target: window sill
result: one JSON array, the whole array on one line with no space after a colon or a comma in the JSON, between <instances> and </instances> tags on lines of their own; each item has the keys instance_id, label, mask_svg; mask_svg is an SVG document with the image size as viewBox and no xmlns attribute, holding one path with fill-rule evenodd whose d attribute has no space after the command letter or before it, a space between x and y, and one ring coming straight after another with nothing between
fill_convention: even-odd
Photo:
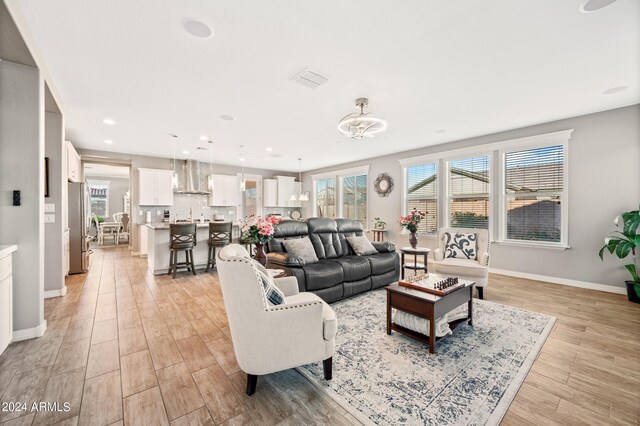
<instances>
[{"instance_id":1,"label":"window sill","mask_svg":"<svg viewBox=\"0 0 640 426\"><path fill-rule=\"evenodd\" d=\"M567 245L557 244L550 244L530 242L518 241L493 241L491 242L500 245L521 247L532 248L537 248L555 250L566 250L571 248Z\"/></svg>"}]
</instances>

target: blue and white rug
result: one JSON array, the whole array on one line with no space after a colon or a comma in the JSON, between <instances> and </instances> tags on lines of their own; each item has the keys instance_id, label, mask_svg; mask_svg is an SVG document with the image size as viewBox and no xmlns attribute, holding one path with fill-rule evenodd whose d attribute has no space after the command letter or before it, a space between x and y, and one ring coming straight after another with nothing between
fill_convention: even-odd
<instances>
[{"instance_id":1,"label":"blue and white rug","mask_svg":"<svg viewBox=\"0 0 640 426\"><path fill-rule=\"evenodd\" d=\"M322 363L311 364L298 368L300 372L334 399L364 424L390 425L498 425L504 416L552 328L556 318L486 301L474 299L474 326L463 325L437 343L435 355L429 354L427 346L393 331L392 336L386 335L386 291L382 289L370 292L333 304L339 324L336 340L336 352L333 358L333 380L328 382L323 379Z\"/></svg>"}]
</instances>

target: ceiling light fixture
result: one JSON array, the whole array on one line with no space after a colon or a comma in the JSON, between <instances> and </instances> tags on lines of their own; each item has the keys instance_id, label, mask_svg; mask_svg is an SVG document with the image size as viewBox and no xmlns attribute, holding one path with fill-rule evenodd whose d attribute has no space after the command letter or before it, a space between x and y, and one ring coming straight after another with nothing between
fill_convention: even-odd
<instances>
[{"instance_id":1,"label":"ceiling light fixture","mask_svg":"<svg viewBox=\"0 0 640 426\"><path fill-rule=\"evenodd\" d=\"M189 151L188 150L184 150L183 149L182 154L189 154Z\"/></svg>"},{"instance_id":2,"label":"ceiling light fixture","mask_svg":"<svg viewBox=\"0 0 640 426\"><path fill-rule=\"evenodd\" d=\"M103 121L104 124L110 125L114 125L115 123L115 121L114 120L109 118L105 118Z\"/></svg>"},{"instance_id":3,"label":"ceiling light fixture","mask_svg":"<svg viewBox=\"0 0 640 426\"><path fill-rule=\"evenodd\" d=\"M114 142L111 140L104 140L104 143L107 144L111 144Z\"/></svg>"},{"instance_id":4,"label":"ceiling light fixture","mask_svg":"<svg viewBox=\"0 0 640 426\"><path fill-rule=\"evenodd\" d=\"M270 147L267 147L266 150L268 152L270 152L274 150Z\"/></svg>"},{"instance_id":5,"label":"ceiling light fixture","mask_svg":"<svg viewBox=\"0 0 640 426\"><path fill-rule=\"evenodd\" d=\"M184 29L189 33L194 36L200 38L210 38L213 34L211 28L202 22L195 20L186 20L183 24Z\"/></svg>"},{"instance_id":6,"label":"ceiling light fixture","mask_svg":"<svg viewBox=\"0 0 640 426\"><path fill-rule=\"evenodd\" d=\"M579 7L579 11L583 13L589 13L597 11L602 9L614 3L617 0L585 0Z\"/></svg>"},{"instance_id":7,"label":"ceiling light fixture","mask_svg":"<svg viewBox=\"0 0 640 426\"><path fill-rule=\"evenodd\" d=\"M211 192L215 189L215 185L214 181L212 163L212 150L213 142L214 141L210 140L208 141L209 145L209 166L208 187Z\"/></svg>"},{"instance_id":8,"label":"ceiling light fixture","mask_svg":"<svg viewBox=\"0 0 640 426\"><path fill-rule=\"evenodd\" d=\"M176 170L176 144L178 136L174 134L170 134L170 135L173 139L173 161L172 168L173 172L172 177L172 186L174 189L178 188L178 176Z\"/></svg>"},{"instance_id":9,"label":"ceiling light fixture","mask_svg":"<svg viewBox=\"0 0 640 426\"><path fill-rule=\"evenodd\" d=\"M302 158L298 158L299 164L299 176L300 188L300 192L296 198L296 194L292 194L290 198L290 201L309 201L309 198L307 194L302 192L302 187L301 168L301 164Z\"/></svg>"},{"instance_id":10,"label":"ceiling light fixture","mask_svg":"<svg viewBox=\"0 0 640 426\"><path fill-rule=\"evenodd\" d=\"M230 115L220 115L219 118L226 121L234 121L235 119L236 118Z\"/></svg>"},{"instance_id":11,"label":"ceiling light fixture","mask_svg":"<svg viewBox=\"0 0 640 426\"><path fill-rule=\"evenodd\" d=\"M618 93L623 91L627 89L627 86L615 86L617 87L612 87L603 91L602 94L607 95Z\"/></svg>"},{"instance_id":12,"label":"ceiling light fixture","mask_svg":"<svg viewBox=\"0 0 640 426\"><path fill-rule=\"evenodd\" d=\"M208 140L210 139L205 135L201 135L203 136L200 136L200 140L205 141L207 141L212 142Z\"/></svg>"},{"instance_id":13,"label":"ceiling light fixture","mask_svg":"<svg viewBox=\"0 0 640 426\"><path fill-rule=\"evenodd\" d=\"M372 116L370 113L364 113L364 108L368 106L368 98L358 98L355 102L356 106L360 108L360 113L353 113L346 116L341 119L338 124L338 131L345 136L354 139L361 139L367 137L374 137L375 134L384 131L387 127L387 123L384 119Z\"/></svg>"}]
</instances>

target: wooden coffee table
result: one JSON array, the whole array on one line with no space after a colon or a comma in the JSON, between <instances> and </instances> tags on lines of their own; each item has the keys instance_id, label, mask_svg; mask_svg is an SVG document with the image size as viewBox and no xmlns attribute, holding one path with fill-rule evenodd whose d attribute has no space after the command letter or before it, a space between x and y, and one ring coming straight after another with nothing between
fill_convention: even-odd
<instances>
[{"instance_id":1,"label":"wooden coffee table","mask_svg":"<svg viewBox=\"0 0 640 426\"><path fill-rule=\"evenodd\" d=\"M387 334L391 334L392 330L416 339L429 345L429 352L434 354L437 339L435 328L436 320L464 303L468 303L468 316L450 323L451 330L468 321L468 325L473 325L473 290L475 282L464 280L459 280L464 286L444 296L438 296L425 292L400 286L396 283L387 286ZM391 317L392 309L397 309L430 321L429 337L393 323ZM448 277L444 275L430 274L429 279L440 280Z\"/></svg>"}]
</instances>

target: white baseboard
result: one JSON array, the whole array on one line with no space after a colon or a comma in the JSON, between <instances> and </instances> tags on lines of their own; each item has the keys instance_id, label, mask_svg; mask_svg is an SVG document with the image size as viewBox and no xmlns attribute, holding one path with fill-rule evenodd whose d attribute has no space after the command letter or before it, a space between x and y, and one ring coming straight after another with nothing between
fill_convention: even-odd
<instances>
[{"instance_id":1,"label":"white baseboard","mask_svg":"<svg viewBox=\"0 0 640 426\"><path fill-rule=\"evenodd\" d=\"M602 284L575 280L527 273L493 268L490 268L488 272L502 275L534 280L563 285L587 289L619 294L626 294L626 288L622 287L618 287Z\"/></svg>"},{"instance_id":2,"label":"white baseboard","mask_svg":"<svg viewBox=\"0 0 640 426\"><path fill-rule=\"evenodd\" d=\"M14 331L13 336L12 342L16 342L20 341L39 337L43 336L47 328L47 321L43 319L43 322L38 326L33 328Z\"/></svg>"},{"instance_id":3,"label":"white baseboard","mask_svg":"<svg viewBox=\"0 0 640 426\"><path fill-rule=\"evenodd\" d=\"M51 298L65 296L67 293L67 287L65 284L62 289L58 290L53 290L45 291L44 294L44 299Z\"/></svg>"}]
</instances>

